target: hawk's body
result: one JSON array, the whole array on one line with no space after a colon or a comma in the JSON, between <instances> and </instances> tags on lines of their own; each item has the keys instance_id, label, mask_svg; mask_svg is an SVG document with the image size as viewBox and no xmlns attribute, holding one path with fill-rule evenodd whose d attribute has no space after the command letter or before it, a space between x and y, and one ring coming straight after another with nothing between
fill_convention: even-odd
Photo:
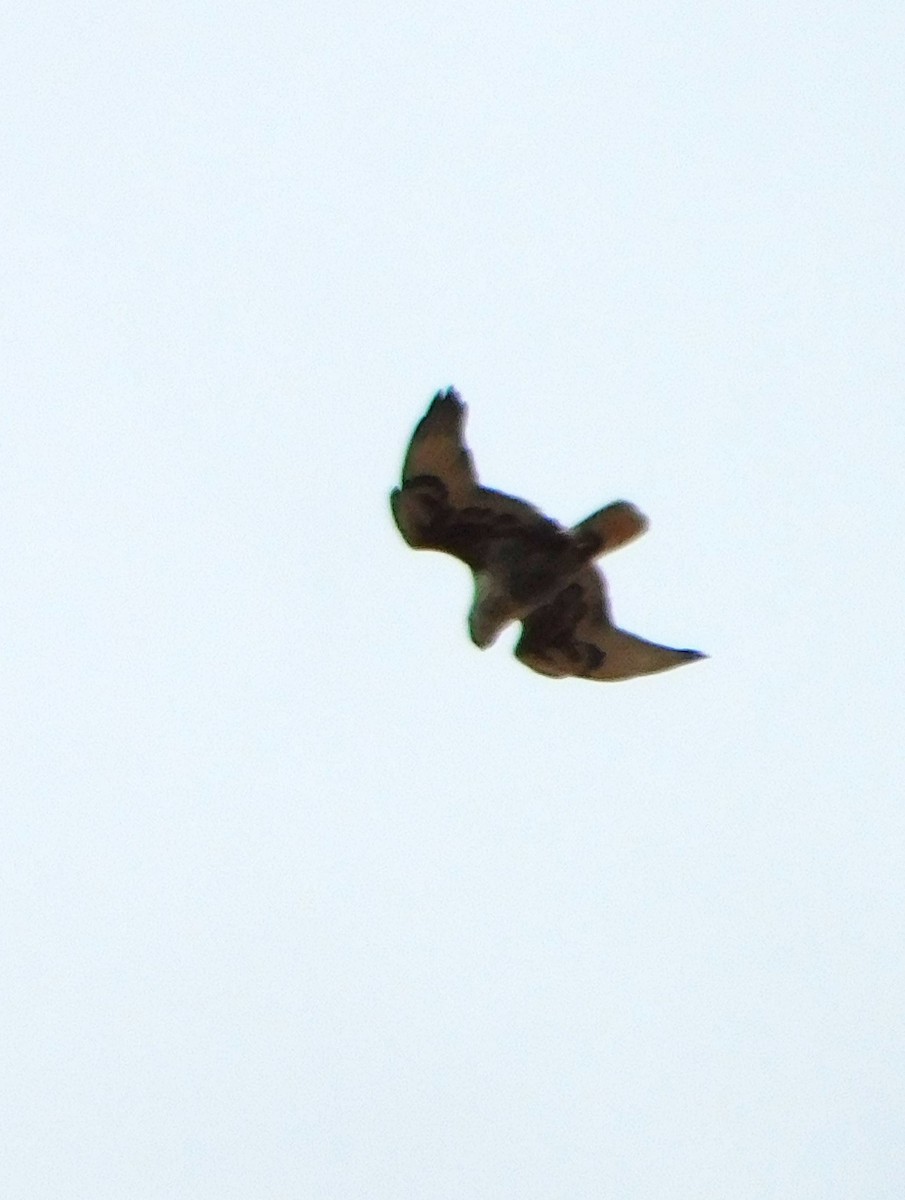
<instances>
[{"instance_id":1,"label":"hawk's body","mask_svg":"<svg viewBox=\"0 0 905 1200\"><path fill-rule=\"evenodd\" d=\"M541 673L554 676L579 675L590 678L624 678L663 669L702 655L692 651L673 650L636 639L612 627L602 576L592 564L594 558L633 539L647 528L646 518L631 504L619 500L567 530L523 500L480 486L463 434L465 407L453 389L436 396L414 432L402 467L402 487L391 492L392 513L403 537L412 548L444 551L467 563L474 577L475 597L469 617L471 639L482 648L490 644L508 623L521 619L524 627L516 652L521 661Z\"/></svg>"}]
</instances>

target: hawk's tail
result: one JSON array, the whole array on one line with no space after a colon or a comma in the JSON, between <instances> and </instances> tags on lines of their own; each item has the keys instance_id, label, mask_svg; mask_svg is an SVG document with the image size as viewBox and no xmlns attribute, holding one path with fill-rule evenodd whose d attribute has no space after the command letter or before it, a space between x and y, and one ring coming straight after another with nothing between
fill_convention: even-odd
<instances>
[{"instance_id":1,"label":"hawk's tail","mask_svg":"<svg viewBox=\"0 0 905 1200\"><path fill-rule=\"evenodd\" d=\"M597 557L625 545L645 532L648 527L648 520L636 506L626 501L620 500L612 503L599 510L572 528L570 532L583 545L598 546L593 556Z\"/></svg>"}]
</instances>

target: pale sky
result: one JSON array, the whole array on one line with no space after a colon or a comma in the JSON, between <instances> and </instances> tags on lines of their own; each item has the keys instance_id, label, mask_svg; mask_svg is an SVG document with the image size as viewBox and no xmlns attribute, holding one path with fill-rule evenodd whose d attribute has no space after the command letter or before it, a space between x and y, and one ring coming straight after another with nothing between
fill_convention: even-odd
<instances>
[{"instance_id":1,"label":"pale sky","mask_svg":"<svg viewBox=\"0 0 905 1200\"><path fill-rule=\"evenodd\" d=\"M0 1195L29 1200L899 1200L905 1187L905 842L903 495L905 440L905 13L899 3L573 4L123 3L9 6L0 20L2 127L0 701L2 705L0 927ZM436 389L455 384L470 407L468 435L482 478L569 523L622 496L650 515L650 533L605 561L617 620L632 632L713 656L670 673L620 684L544 680L511 657L515 630L481 653L467 639L468 571L450 558L410 552L393 527L387 503L410 431Z\"/></svg>"}]
</instances>

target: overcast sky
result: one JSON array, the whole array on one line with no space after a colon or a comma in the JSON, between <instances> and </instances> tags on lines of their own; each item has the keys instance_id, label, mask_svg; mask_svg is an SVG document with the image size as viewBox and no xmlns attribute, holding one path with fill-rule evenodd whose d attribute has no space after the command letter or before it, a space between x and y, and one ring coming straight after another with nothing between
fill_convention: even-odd
<instances>
[{"instance_id":1,"label":"overcast sky","mask_svg":"<svg viewBox=\"0 0 905 1200\"><path fill-rule=\"evenodd\" d=\"M0 756L0 1192L17 1200L703 1200L900 1200L905 1182L905 847L903 469L905 454L905 15L899 3L531 3L90 3L14 3L0 19L2 266L0 270L0 633L3 752ZM410 431L434 392L453 383L469 405L468 435L482 478L569 523L622 496L650 515L650 533L605 562L617 620L634 633L713 656L671 673L618 684L544 680L511 657L515 629L483 653L467 640L468 572L451 558L410 552L393 527L387 503Z\"/></svg>"}]
</instances>

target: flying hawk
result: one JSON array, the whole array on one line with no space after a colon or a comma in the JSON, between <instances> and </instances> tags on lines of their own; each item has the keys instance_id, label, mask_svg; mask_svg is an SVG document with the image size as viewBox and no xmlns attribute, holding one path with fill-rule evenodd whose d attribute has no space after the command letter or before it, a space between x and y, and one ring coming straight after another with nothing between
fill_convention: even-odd
<instances>
[{"instance_id":1,"label":"flying hawk","mask_svg":"<svg viewBox=\"0 0 905 1200\"><path fill-rule=\"evenodd\" d=\"M606 506L571 528L565 528L522 500L480 485L462 434L466 409L455 390L438 393L414 431L402 467L402 486L393 490L390 497L394 519L405 541L413 548L443 551L461 560L473 571L474 599L468 618L470 637L481 649L491 645L505 625L521 620L523 630L515 652L519 660L536 671L552 677L577 676L594 679L622 679L664 670L704 656L697 651L674 649L649 642L613 627L603 576L592 560L629 542L647 530L647 520L634 505L620 500Z\"/></svg>"}]
</instances>

